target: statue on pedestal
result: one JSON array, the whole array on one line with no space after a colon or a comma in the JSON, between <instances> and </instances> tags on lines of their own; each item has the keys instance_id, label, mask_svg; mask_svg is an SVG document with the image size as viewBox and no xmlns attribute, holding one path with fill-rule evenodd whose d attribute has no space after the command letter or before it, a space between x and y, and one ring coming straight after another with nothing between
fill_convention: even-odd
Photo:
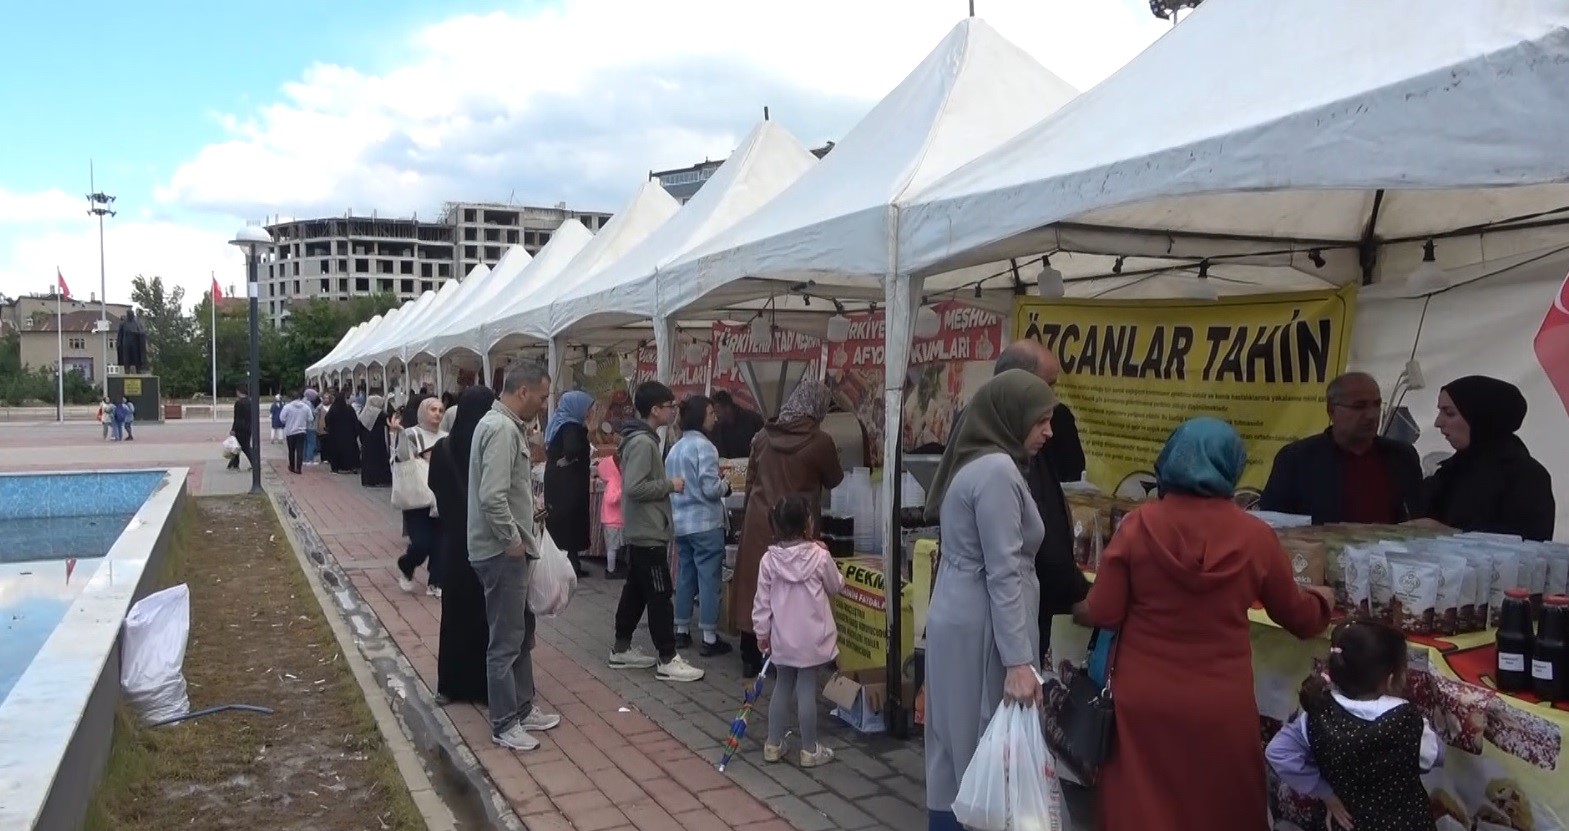
<instances>
[{"instance_id":1,"label":"statue on pedestal","mask_svg":"<svg viewBox=\"0 0 1569 831\"><path fill-rule=\"evenodd\" d=\"M117 338L117 361L125 374L133 374L143 371L147 368L147 336L140 323L136 318L134 310L128 310L125 318L118 329Z\"/></svg>"}]
</instances>

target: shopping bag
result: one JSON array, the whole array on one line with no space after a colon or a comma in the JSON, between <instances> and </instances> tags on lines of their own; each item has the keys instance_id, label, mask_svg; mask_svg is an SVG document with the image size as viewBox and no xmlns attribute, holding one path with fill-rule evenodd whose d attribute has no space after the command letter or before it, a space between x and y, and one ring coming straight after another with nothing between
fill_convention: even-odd
<instances>
[{"instance_id":1,"label":"shopping bag","mask_svg":"<svg viewBox=\"0 0 1569 831\"><path fill-rule=\"evenodd\" d=\"M1065 829L1061 792L1054 759L1047 748L1036 709L1004 701L994 714L967 767L952 809L959 823L972 831L1061 831Z\"/></svg>"},{"instance_id":2,"label":"shopping bag","mask_svg":"<svg viewBox=\"0 0 1569 831\"><path fill-rule=\"evenodd\" d=\"M428 485L429 462L421 456L425 448L419 440L400 434L395 437L390 448L391 459L397 460L399 445L402 441L415 441L415 447L408 460L395 462L392 466L393 481L390 499L393 507L400 510L430 509L435 503L434 495Z\"/></svg>"},{"instance_id":3,"label":"shopping bag","mask_svg":"<svg viewBox=\"0 0 1569 831\"><path fill-rule=\"evenodd\" d=\"M541 529L537 537L540 547L539 556L530 563L531 571L529 579L529 608L537 617L549 617L561 614L568 606L577 586L577 575L566 553L560 549L546 530Z\"/></svg>"},{"instance_id":4,"label":"shopping bag","mask_svg":"<svg viewBox=\"0 0 1569 831\"><path fill-rule=\"evenodd\" d=\"M234 436L229 436L224 439L221 445L222 451L222 455L225 460L231 459L240 454L242 449L240 444Z\"/></svg>"},{"instance_id":5,"label":"shopping bag","mask_svg":"<svg viewBox=\"0 0 1569 831\"><path fill-rule=\"evenodd\" d=\"M122 646L121 685L128 702L144 723L151 724L186 714L190 710L186 682L183 676L183 665L190 625L189 587L181 584L145 597L134 605L124 620Z\"/></svg>"}]
</instances>

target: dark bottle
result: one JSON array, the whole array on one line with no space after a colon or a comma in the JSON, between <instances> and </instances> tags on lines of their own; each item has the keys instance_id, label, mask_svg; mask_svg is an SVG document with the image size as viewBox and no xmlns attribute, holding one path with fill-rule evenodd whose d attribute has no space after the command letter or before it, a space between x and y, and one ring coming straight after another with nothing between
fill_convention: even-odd
<instances>
[{"instance_id":1,"label":"dark bottle","mask_svg":"<svg viewBox=\"0 0 1569 831\"><path fill-rule=\"evenodd\" d=\"M1516 588L1507 590L1502 604L1499 626L1496 633L1497 655L1496 681L1499 691L1511 693L1528 692L1532 689L1531 664L1534 652L1534 634L1528 590Z\"/></svg>"},{"instance_id":2,"label":"dark bottle","mask_svg":"<svg viewBox=\"0 0 1569 831\"><path fill-rule=\"evenodd\" d=\"M1532 662L1533 690L1539 699L1550 702L1569 700L1569 647L1565 644L1569 636L1569 595L1549 595L1544 600L1539 631L1536 638Z\"/></svg>"}]
</instances>

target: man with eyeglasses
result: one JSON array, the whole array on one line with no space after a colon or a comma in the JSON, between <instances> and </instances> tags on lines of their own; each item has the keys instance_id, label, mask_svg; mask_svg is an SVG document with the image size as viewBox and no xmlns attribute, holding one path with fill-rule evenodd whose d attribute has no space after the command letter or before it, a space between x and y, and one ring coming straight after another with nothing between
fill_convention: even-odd
<instances>
[{"instance_id":1,"label":"man with eyeglasses","mask_svg":"<svg viewBox=\"0 0 1569 831\"><path fill-rule=\"evenodd\" d=\"M1416 507L1422 479L1420 460L1413 446L1379 436L1383 402L1377 380L1363 372L1350 372L1333 379L1327 389L1327 409L1330 425L1324 432L1286 445L1277 453L1268 481L1257 506L1260 510L1310 516L1314 525L1337 523L1393 524L1409 520Z\"/></svg>"}]
</instances>

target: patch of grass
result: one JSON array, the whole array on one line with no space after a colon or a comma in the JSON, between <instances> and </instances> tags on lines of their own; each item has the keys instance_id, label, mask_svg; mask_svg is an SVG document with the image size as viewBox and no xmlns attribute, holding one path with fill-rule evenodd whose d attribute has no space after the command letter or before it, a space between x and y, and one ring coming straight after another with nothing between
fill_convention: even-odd
<instances>
[{"instance_id":1,"label":"patch of grass","mask_svg":"<svg viewBox=\"0 0 1569 831\"><path fill-rule=\"evenodd\" d=\"M233 702L273 707L272 717L231 711L157 729L142 727L127 709L118 713L108 770L89 806L87 828L96 831L146 831L199 828L417 831L425 827L345 660L266 497L240 496L193 499L177 528L161 585L189 584L192 598L192 629L185 665L193 709Z\"/></svg>"}]
</instances>

